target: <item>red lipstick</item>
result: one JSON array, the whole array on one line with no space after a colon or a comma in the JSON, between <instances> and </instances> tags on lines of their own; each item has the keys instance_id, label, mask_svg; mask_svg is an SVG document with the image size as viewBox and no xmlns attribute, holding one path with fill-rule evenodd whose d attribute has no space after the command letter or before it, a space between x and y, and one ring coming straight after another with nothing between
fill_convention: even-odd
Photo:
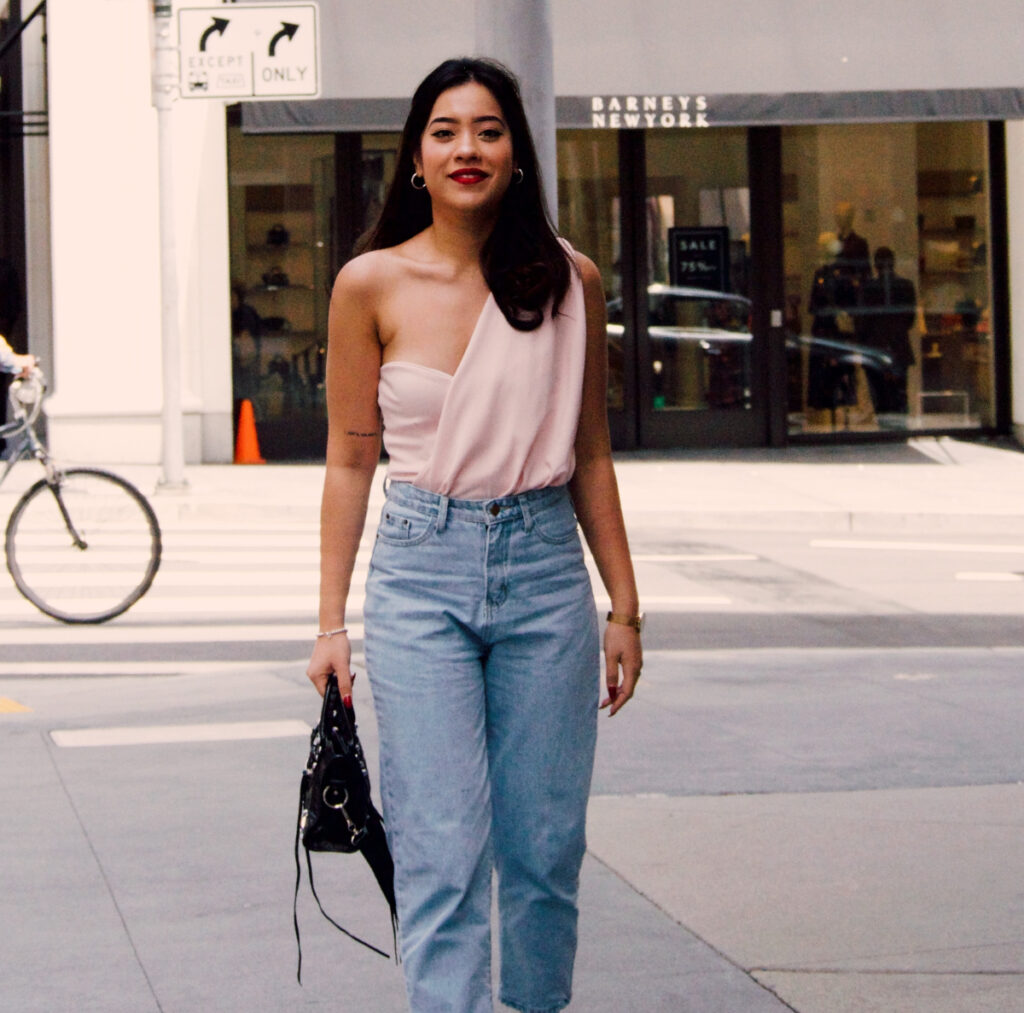
<instances>
[{"instance_id":1,"label":"red lipstick","mask_svg":"<svg viewBox=\"0 0 1024 1013\"><path fill-rule=\"evenodd\" d=\"M450 174L449 178L456 182L465 185L469 185L477 183L487 178L487 174L478 169L467 168L458 170Z\"/></svg>"}]
</instances>

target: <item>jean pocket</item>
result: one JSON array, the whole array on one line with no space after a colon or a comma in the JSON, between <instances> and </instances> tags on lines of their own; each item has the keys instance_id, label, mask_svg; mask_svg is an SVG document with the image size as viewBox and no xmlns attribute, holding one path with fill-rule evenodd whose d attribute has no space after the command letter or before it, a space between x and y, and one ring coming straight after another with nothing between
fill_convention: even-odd
<instances>
[{"instance_id":1,"label":"jean pocket","mask_svg":"<svg viewBox=\"0 0 1024 1013\"><path fill-rule=\"evenodd\" d=\"M550 544L558 545L570 542L577 536L577 519L570 499L566 497L555 504L534 514L533 525L534 529L542 540Z\"/></svg>"},{"instance_id":2,"label":"jean pocket","mask_svg":"<svg viewBox=\"0 0 1024 1013\"><path fill-rule=\"evenodd\" d=\"M425 540L432 532L436 523L436 518L386 505L382 513L377 533L378 539L389 544L402 545L415 545Z\"/></svg>"}]
</instances>

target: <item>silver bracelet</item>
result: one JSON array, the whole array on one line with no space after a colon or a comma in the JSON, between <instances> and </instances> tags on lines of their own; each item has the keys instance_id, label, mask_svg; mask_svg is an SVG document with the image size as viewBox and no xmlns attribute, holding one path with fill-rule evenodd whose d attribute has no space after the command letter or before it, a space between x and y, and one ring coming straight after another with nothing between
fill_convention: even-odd
<instances>
[{"instance_id":1,"label":"silver bracelet","mask_svg":"<svg viewBox=\"0 0 1024 1013\"><path fill-rule=\"evenodd\" d=\"M321 631L316 634L316 638L330 638L336 635L343 634L347 634L348 630L344 627L342 627L327 631Z\"/></svg>"}]
</instances>

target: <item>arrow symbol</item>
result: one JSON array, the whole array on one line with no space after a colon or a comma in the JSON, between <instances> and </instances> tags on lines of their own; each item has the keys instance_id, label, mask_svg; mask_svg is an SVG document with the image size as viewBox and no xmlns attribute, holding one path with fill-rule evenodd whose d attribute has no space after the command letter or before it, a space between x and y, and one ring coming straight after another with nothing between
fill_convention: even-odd
<instances>
[{"instance_id":1,"label":"arrow symbol","mask_svg":"<svg viewBox=\"0 0 1024 1013\"><path fill-rule=\"evenodd\" d=\"M299 25L291 23L282 22L282 28L272 38L269 45L268 56L274 57L277 44L282 38L287 37L290 41L299 29Z\"/></svg>"},{"instance_id":2,"label":"arrow symbol","mask_svg":"<svg viewBox=\"0 0 1024 1013\"><path fill-rule=\"evenodd\" d=\"M213 22L203 33L200 39L199 48L200 52L205 52L208 39L215 32L222 36L230 23L228 19L219 18L214 17Z\"/></svg>"}]
</instances>

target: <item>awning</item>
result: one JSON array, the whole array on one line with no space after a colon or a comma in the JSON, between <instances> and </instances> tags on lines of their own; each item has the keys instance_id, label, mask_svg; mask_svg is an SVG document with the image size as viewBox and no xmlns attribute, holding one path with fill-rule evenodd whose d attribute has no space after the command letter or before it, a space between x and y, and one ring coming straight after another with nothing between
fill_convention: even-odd
<instances>
[{"instance_id":1,"label":"awning","mask_svg":"<svg viewBox=\"0 0 1024 1013\"><path fill-rule=\"evenodd\" d=\"M557 126L565 128L630 129L669 129L736 126L974 120L1000 120L1024 118L1024 88L924 90L826 93L690 95L621 95L565 96L556 99ZM242 108L242 127L248 133L400 131L409 107L408 99L381 98L377 99L324 99L304 101L245 103Z\"/></svg>"},{"instance_id":2,"label":"awning","mask_svg":"<svg viewBox=\"0 0 1024 1013\"><path fill-rule=\"evenodd\" d=\"M657 0L635 5L612 0L550 0L558 126L617 129L946 120L1016 119L1024 117L1024 21L1021 0L863 0L842 4L813 0ZM244 106L243 127L248 132L379 131L400 129L417 82L442 60L474 49L472 5L452 0L379 0L362 6L343 0L319 0L321 28L321 98Z\"/></svg>"}]
</instances>

